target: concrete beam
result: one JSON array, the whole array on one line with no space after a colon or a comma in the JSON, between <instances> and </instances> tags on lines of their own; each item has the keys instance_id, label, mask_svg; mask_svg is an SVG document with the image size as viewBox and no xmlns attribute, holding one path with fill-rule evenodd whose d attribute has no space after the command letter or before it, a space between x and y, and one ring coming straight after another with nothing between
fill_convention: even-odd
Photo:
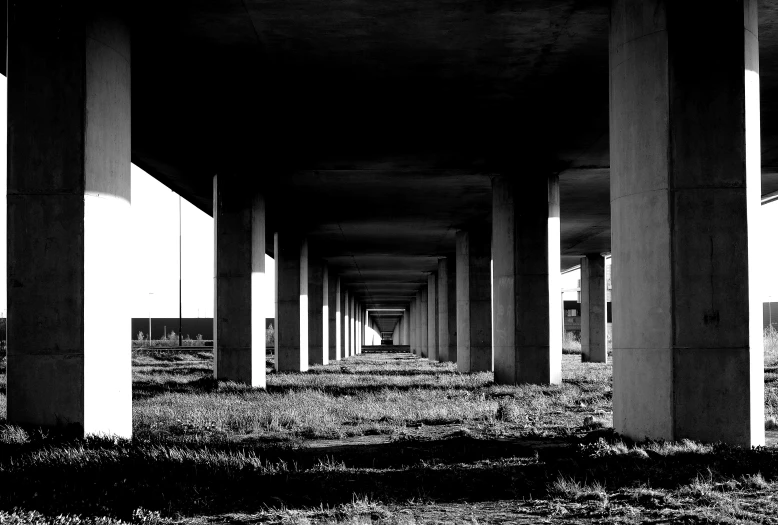
<instances>
[{"instance_id":1,"label":"concrete beam","mask_svg":"<svg viewBox=\"0 0 778 525\"><path fill-rule=\"evenodd\" d=\"M498 176L493 179L493 244L494 358L495 382L499 384L561 384L562 319L561 315L559 202L558 177L526 177Z\"/></svg>"},{"instance_id":2,"label":"concrete beam","mask_svg":"<svg viewBox=\"0 0 778 525\"><path fill-rule=\"evenodd\" d=\"M612 5L610 63L610 109L613 310L614 430L634 439L721 441L746 446L764 445L764 378L760 296L756 275L757 245L752 233L760 205L760 143L759 50L756 1L716 2L713 9L697 9L689 3L654 0L616 0Z\"/></svg>"},{"instance_id":3,"label":"concrete beam","mask_svg":"<svg viewBox=\"0 0 778 525\"><path fill-rule=\"evenodd\" d=\"M8 4L9 25L7 57L11 74L8 79L8 182L7 191L8 295L7 418L9 423L62 427L76 435L105 434L130 437L132 430L130 343L123 337L131 326L127 298L131 255L127 242L130 213L130 170L131 74L130 31L124 21L103 7L73 8L70 4L17 2Z\"/></svg>"}]
</instances>

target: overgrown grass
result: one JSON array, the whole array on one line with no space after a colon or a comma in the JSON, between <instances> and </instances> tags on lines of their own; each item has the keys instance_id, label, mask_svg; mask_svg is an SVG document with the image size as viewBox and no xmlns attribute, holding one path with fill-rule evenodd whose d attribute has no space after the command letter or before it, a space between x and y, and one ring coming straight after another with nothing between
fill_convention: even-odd
<instances>
[{"instance_id":1,"label":"overgrown grass","mask_svg":"<svg viewBox=\"0 0 778 525\"><path fill-rule=\"evenodd\" d=\"M612 433L610 364L581 363L578 355L564 355L562 386L494 386L491 374L461 375L452 364L430 363L406 354L372 354L314 368L307 374L269 373L267 391L212 380L210 352L194 353L139 353L133 357L134 436L133 440L96 439L70 440L55 433L0 424L0 523L205 523L213 520L252 523L480 523L557 521L594 522L773 523L778 506L769 495L778 488L778 454L772 447L752 450L691 442L633 444ZM776 389L766 374L767 406Z\"/></svg>"}]
</instances>

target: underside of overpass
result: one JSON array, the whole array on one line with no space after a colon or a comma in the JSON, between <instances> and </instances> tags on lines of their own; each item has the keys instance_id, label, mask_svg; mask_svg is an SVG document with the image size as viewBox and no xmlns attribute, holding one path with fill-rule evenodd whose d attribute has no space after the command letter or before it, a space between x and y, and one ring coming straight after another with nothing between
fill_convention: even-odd
<instances>
[{"instance_id":1,"label":"underside of overpass","mask_svg":"<svg viewBox=\"0 0 778 525\"><path fill-rule=\"evenodd\" d=\"M429 359L456 360L461 371L494 370L496 382L559 382L559 271L590 259L592 283L598 282L598 254L614 252L614 310L627 329L613 328L616 371L616 429L637 437L718 439L759 444L756 378L748 264L722 262L730 251L749 251L747 223L758 197L778 190L778 8L765 1L718 2L711 10L673 7L661 0L472 1L290 0L137 0L111 10L82 2L77 7L9 5L9 312L31 313L44 292L29 283L70 282L42 316L56 326L66 309L82 312L77 329L62 347L24 334L37 332L9 314L9 335L32 349L15 360L28 363L45 354L46 367L63 366L65 355L82 355L80 367L117 367L110 358L90 358L90 320L122 287L104 288L92 269L122 264L120 242L105 244L101 226L121 223L126 213L105 204L113 198L128 203L130 160L215 218L216 268L215 375L264 386L264 345L251 304L274 287L263 281L265 252L277 259L277 369L297 370L357 353L373 323ZM676 348L745 351L743 361L719 363L735 375L713 380L745 382L730 407L748 415L739 421L717 413L703 429L682 426L682 407L698 407L700 396L683 386L699 381ZM105 407L91 407L88 393L107 387L87 374L81 385L66 387L78 402L66 415L89 431L126 433L127 391L115 394L117 427L104 423ZM38 234L42 242L14 241L14 231L52 222L80 235L67 269L43 264L59 231ZM26 376L9 377L9 419L47 423L52 416L31 398ZM705 321L701 343L689 343L677 326L686 310ZM683 233L714 224L732 235L710 233L709 249ZM69 195L78 197L53 216L35 207ZM691 188L721 191L689 202L674 201ZM730 206L725 190L747 191L750 197ZM711 176L710 181L686 180L674 170ZM640 394L619 392L623 384L638 381ZM647 192L665 192L654 202L637 202ZM748 72L757 72L757 97L755 103ZM706 305L685 298L710 294ZM718 176L717 165L739 176ZM648 306L628 306L635 296ZM593 325L603 317L592 308ZM702 261L698 276L691 259Z\"/></svg>"}]
</instances>

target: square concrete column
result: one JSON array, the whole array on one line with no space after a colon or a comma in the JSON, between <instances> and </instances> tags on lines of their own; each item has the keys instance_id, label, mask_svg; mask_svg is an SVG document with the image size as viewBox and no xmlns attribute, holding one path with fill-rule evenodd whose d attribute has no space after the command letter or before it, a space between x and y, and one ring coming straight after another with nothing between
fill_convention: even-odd
<instances>
[{"instance_id":1,"label":"square concrete column","mask_svg":"<svg viewBox=\"0 0 778 525\"><path fill-rule=\"evenodd\" d=\"M605 260L600 254L590 254L581 258L581 337L582 361L607 363L607 334Z\"/></svg>"},{"instance_id":2,"label":"square concrete column","mask_svg":"<svg viewBox=\"0 0 778 525\"><path fill-rule=\"evenodd\" d=\"M349 355L352 356L356 355L356 301L354 297L350 297L349 314L350 312L349 321Z\"/></svg>"},{"instance_id":3,"label":"square concrete column","mask_svg":"<svg viewBox=\"0 0 778 525\"><path fill-rule=\"evenodd\" d=\"M265 353L266 340L265 323L262 303L267 292L265 269L265 239L266 223L264 198L258 194L252 197L238 177L224 175L213 177L213 205L215 246L214 335L213 370L215 379L234 381L262 388L266 386Z\"/></svg>"},{"instance_id":4,"label":"square concrete column","mask_svg":"<svg viewBox=\"0 0 778 525\"><path fill-rule=\"evenodd\" d=\"M329 340L328 345L329 361L337 361L341 359L341 298L341 286L340 279L333 270L328 270L328 315L329 321L328 336Z\"/></svg>"},{"instance_id":5,"label":"square concrete column","mask_svg":"<svg viewBox=\"0 0 778 525\"><path fill-rule=\"evenodd\" d=\"M438 302L438 340L439 350L438 361L443 362L456 362L457 345L456 340L456 278L454 268L454 258L448 257L439 259L437 276Z\"/></svg>"},{"instance_id":6,"label":"square concrete column","mask_svg":"<svg viewBox=\"0 0 778 525\"><path fill-rule=\"evenodd\" d=\"M8 165L7 207L8 291L7 419L9 423L62 427L75 435L100 434L128 437L132 434L131 379L131 346L125 335L130 327L128 275L133 263L127 240L130 223L130 95L131 75L130 31L122 19L102 9L60 3L10 2L8 6Z\"/></svg>"},{"instance_id":7,"label":"square concrete column","mask_svg":"<svg viewBox=\"0 0 778 525\"><path fill-rule=\"evenodd\" d=\"M355 322L356 340L356 353L357 355L361 353L362 337L362 309L361 304L357 303L357 314Z\"/></svg>"},{"instance_id":8,"label":"square concrete column","mask_svg":"<svg viewBox=\"0 0 778 525\"><path fill-rule=\"evenodd\" d=\"M320 260L309 258L308 275L308 365L321 364L329 364L329 351L327 347L328 339L328 317L327 308L328 292L327 288L328 280L326 274L326 264Z\"/></svg>"},{"instance_id":9,"label":"square concrete column","mask_svg":"<svg viewBox=\"0 0 778 525\"><path fill-rule=\"evenodd\" d=\"M475 228L468 231L458 231L456 235L456 320L457 370L462 373L489 371L493 370L492 333L491 264L491 231L487 228Z\"/></svg>"},{"instance_id":10,"label":"square concrete column","mask_svg":"<svg viewBox=\"0 0 778 525\"><path fill-rule=\"evenodd\" d=\"M350 304L348 294L348 290L343 289L343 295L341 298L343 317L342 322L343 320L341 343L343 350L343 359L345 359L351 355L349 352L349 342L348 338L349 332L349 306Z\"/></svg>"},{"instance_id":11,"label":"square concrete column","mask_svg":"<svg viewBox=\"0 0 778 525\"><path fill-rule=\"evenodd\" d=\"M308 324L308 241L301 235L290 232L278 232L276 236L276 275L278 291L278 308L276 312L276 334L278 345L278 353L277 370L299 372L308 371L308 339L309 335Z\"/></svg>"},{"instance_id":12,"label":"square concrete column","mask_svg":"<svg viewBox=\"0 0 778 525\"><path fill-rule=\"evenodd\" d=\"M493 179L493 224L492 253L493 257L494 349L494 364L495 382L499 384L561 384L561 357L562 335L561 316L559 192L558 177L533 174L524 176L498 176Z\"/></svg>"},{"instance_id":13,"label":"square concrete column","mask_svg":"<svg viewBox=\"0 0 778 525\"><path fill-rule=\"evenodd\" d=\"M410 313L408 308L403 313L403 330L401 342L402 345L410 345Z\"/></svg>"},{"instance_id":14,"label":"square concrete column","mask_svg":"<svg viewBox=\"0 0 778 525\"><path fill-rule=\"evenodd\" d=\"M430 347L429 332L430 331L429 324L430 317L429 308L429 304L428 285L424 285L421 290L421 306L420 310L421 324L421 357L425 358L429 358L429 351Z\"/></svg>"},{"instance_id":15,"label":"square concrete column","mask_svg":"<svg viewBox=\"0 0 778 525\"><path fill-rule=\"evenodd\" d=\"M614 427L618 432L635 439L722 441L747 446L764 445L764 388L761 308L756 270L757 254L756 237L749 237L749 227L757 224L760 204L760 121L757 1L716 1L700 10L688 2L617 0L612 5L610 48L610 106L613 315Z\"/></svg>"},{"instance_id":16,"label":"square concrete column","mask_svg":"<svg viewBox=\"0 0 778 525\"><path fill-rule=\"evenodd\" d=\"M438 327L437 288L437 277L435 273L431 273L428 277L427 292L427 311L428 329L427 333L428 341L428 358L434 361L438 361Z\"/></svg>"},{"instance_id":17,"label":"square concrete column","mask_svg":"<svg viewBox=\"0 0 778 525\"><path fill-rule=\"evenodd\" d=\"M416 300L415 298L411 300L409 308L409 344L411 353L415 354L415 345L416 327L415 316Z\"/></svg>"}]
</instances>

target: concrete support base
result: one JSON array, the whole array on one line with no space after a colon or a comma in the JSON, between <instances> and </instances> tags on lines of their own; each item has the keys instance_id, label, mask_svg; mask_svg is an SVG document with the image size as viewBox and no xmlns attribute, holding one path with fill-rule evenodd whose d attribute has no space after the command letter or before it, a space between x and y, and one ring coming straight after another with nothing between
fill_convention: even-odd
<instances>
[{"instance_id":1,"label":"concrete support base","mask_svg":"<svg viewBox=\"0 0 778 525\"><path fill-rule=\"evenodd\" d=\"M561 384L562 321L561 316L559 197L558 177L531 176L521 177L497 176L493 181L493 252L494 346L495 382L499 384Z\"/></svg>"},{"instance_id":2,"label":"concrete support base","mask_svg":"<svg viewBox=\"0 0 778 525\"><path fill-rule=\"evenodd\" d=\"M605 265L605 259L599 254L591 254L581 258L581 338L582 362L598 362L603 363L607 362L607 315Z\"/></svg>"},{"instance_id":3,"label":"concrete support base","mask_svg":"<svg viewBox=\"0 0 778 525\"><path fill-rule=\"evenodd\" d=\"M261 302L266 292L265 271L265 202L261 195L251 199L242 183L237 182L237 177L215 176L213 180L215 249L214 332L214 375L216 379L240 382L263 389L266 385L265 356L266 346L265 323Z\"/></svg>"},{"instance_id":4,"label":"concrete support base","mask_svg":"<svg viewBox=\"0 0 778 525\"><path fill-rule=\"evenodd\" d=\"M491 269L491 232L486 228L480 228L467 231L458 231L456 235L456 320L457 368L460 373L493 371L492 334Z\"/></svg>"},{"instance_id":5,"label":"concrete support base","mask_svg":"<svg viewBox=\"0 0 778 525\"><path fill-rule=\"evenodd\" d=\"M8 294L7 419L9 423L60 427L76 435L97 434L130 437L132 430L130 343L123 336L130 328L127 281L131 258L127 243L130 213L130 77L130 31L123 21L104 7L73 8L70 4L17 2L8 4L8 86L8 175L7 198Z\"/></svg>"},{"instance_id":6,"label":"concrete support base","mask_svg":"<svg viewBox=\"0 0 778 525\"><path fill-rule=\"evenodd\" d=\"M633 439L646 439L721 441L747 446L764 445L763 353L761 331L761 306L752 262L756 260L756 243L749 240L749 225L756 224L760 201L759 54L756 1L716 2L715 8L700 10L687 3L655 0L616 0L612 5L610 62L611 102L611 201L612 205L614 417L615 430Z\"/></svg>"},{"instance_id":7,"label":"concrete support base","mask_svg":"<svg viewBox=\"0 0 778 525\"><path fill-rule=\"evenodd\" d=\"M275 236L276 273L278 296L278 307L276 313L276 335L278 346L278 359L276 365L278 371L304 372L308 370L308 270L308 245L303 236L290 232L278 232Z\"/></svg>"}]
</instances>

